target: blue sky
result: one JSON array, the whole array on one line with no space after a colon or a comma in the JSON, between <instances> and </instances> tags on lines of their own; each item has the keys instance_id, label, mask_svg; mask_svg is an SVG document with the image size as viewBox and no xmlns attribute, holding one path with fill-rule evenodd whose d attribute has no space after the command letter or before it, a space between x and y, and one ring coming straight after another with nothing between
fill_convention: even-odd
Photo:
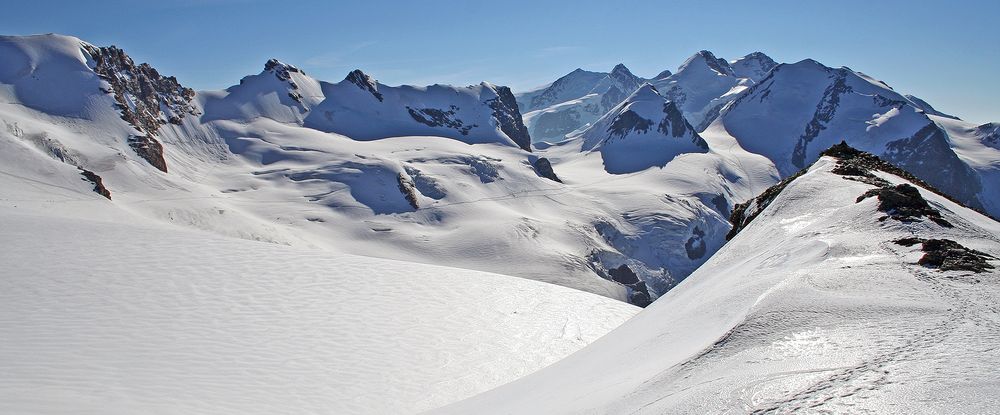
<instances>
[{"instance_id":1,"label":"blue sky","mask_svg":"<svg viewBox=\"0 0 1000 415\"><path fill-rule=\"evenodd\" d=\"M294 1L217 0L109 1L7 1L0 16L0 34L60 33L74 35L97 45L119 45L138 61L144 61L195 89L223 89L246 75L259 72L268 58L275 57L300 67L318 79L340 81L350 69L361 68L386 84L475 83L484 80L523 89L549 82L578 67L606 71L621 61L639 76L652 76L664 69L673 70L694 52L706 48L729 60L759 49L782 63L812 58L831 66L848 66L883 80L901 92L920 96L939 109L975 122L1000 121L1000 81L1000 26L995 23L1000 11L1000 1L838 1L589 1L506 0L493 2L424 0L420 1Z\"/></svg>"}]
</instances>

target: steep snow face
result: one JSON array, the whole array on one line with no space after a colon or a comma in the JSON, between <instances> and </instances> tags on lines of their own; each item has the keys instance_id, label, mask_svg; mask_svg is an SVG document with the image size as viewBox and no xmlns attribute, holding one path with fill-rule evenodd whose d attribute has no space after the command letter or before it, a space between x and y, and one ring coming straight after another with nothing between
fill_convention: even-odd
<instances>
[{"instance_id":1,"label":"steep snow face","mask_svg":"<svg viewBox=\"0 0 1000 415\"><path fill-rule=\"evenodd\" d=\"M735 76L742 78L748 78L756 83L765 77L777 64L773 59L761 52L753 52L743 57L729 62L729 64Z\"/></svg>"},{"instance_id":2,"label":"steep snow face","mask_svg":"<svg viewBox=\"0 0 1000 415\"><path fill-rule=\"evenodd\" d=\"M957 155L945 130L916 105L881 82L854 72L847 68L832 69L810 59L795 64L779 65L765 78L726 108L720 118L725 128L749 151L764 155L774 161L782 175L789 175L815 161L821 150L843 140L860 149L880 155L971 206L983 208L982 195L996 192L967 161Z\"/></svg>"},{"instance_id":3,"label":"steep snow face","mask_svg":"<svg viewBox=\"0 0 1000 415\"><path fill-rule=\"evenodd\" d=\"M739 77L729 62L717 57L709 51L701 51L691 57L680 66L677 72L665 78L654 80L653 84L662 95L677 105L685 116L695 127L696 131L702 131L715 119L722 107L733 99L748 86L753 84L752 80Z\"/></svg>"},{"instance_id":4,"label":"steep snow face","mask_svg":"<svg viewBox=\"0 0 1000 415\"><path fill-rule=\"evenodd\" d=\"M549 284L495 274L353 256L215 236L155 223L132 215L99 196L23 183L2 175L3 200L0 204L0 260L4 265L0 297L0 412L46 414L85 413L129 414L142 413L335 413L339 414L416 413L462 399L533 372L587 345L636 313L638 309L622 302Z\"/></svg>"},{"instance_id":5,"label":"steep snow face","mask_svg":"<svg viewBox=\"0 0 1000 415\"><path fill-rule=\"evenodd\" d=\"M509 88L485 83L461 88L443 85L423 87L404 86L392 87L381 84L360 71L354 71L343 81L324 88L325 99L311 111L304 121L304 126L321 131L338 133L359 140L367 141L391 137L414 136L435 136L452 138L469 144L486 143L497 143L515 146L530 151L530 137L524 125L515 99Z\"/></svg>"},{"instance_id":6,"label":"steep snow face","mask_svg":"<svg viewBox=\"0 0 1000 415\"><path fill-rule=\"evenodd\" d=\"M904 222L883 218L877 198L857 199L874 187L833 173L837 161L824 157L791 183L744 230L684 282L615 331L577 353L541 371L435 413L623 413L833 412L988 413L997 405L995 370L1000 364L1000 318L994 310L1000 297L1000 275L995 268L984 274L943 270L922 265L925 252L903 238L946 239L1000 258L1000 224L921 188L918 193L953 226L947 228L925 218ZM878 172L891 185L906 183L901 177ZM994 266L1000 266L996 259L987 259Z\"/></svg>"},{"instance_id":7,"label":"steep snow face","mask_svg":"<svg viewBox=\"0 0 1000 415\"><path fill-rule=\"evenodd\" d=\"M569 134L586 127L620 103L643 84L644 80L634 75L622 64L618 64L608 73L589 72L578 69L552 83L546 88L522 94L518 97L519 104L525 113L524 118L535 141L557 142L566 138Z\"/></svg>"},{"instance_id":8,"label":"steep snow face","mask_svg":"<svg viewBox=\"0 0 1000 415\"><path fill-rule=\"evenodd\" d=\"M583 149L589 151L600 150L604 163L605 170L614 174L632 173L656 166L661 167L680 154L699 152L704 153L708 151L708 145L683 117L677 106L660 95L652 85L646 83L581 134L583 141Z\"/></svg>"},{"instance_id":9,"label":"steep snow face","mask_svg":"<svg viewBox=\"0 0 1000 415\"><path fill-rule=\"evenodd\" d=\"M239 84L219 92L201 92L199 96L205 109L204 122L216 120L239 120L248 121L261 117L268 118L279 122L301 124L309 111L325 99L324 89L329 88L329 84L318 81L308 76L299 68L271 59L265 65L261 74L244 77Z\"/></svg>"}]
</instances>

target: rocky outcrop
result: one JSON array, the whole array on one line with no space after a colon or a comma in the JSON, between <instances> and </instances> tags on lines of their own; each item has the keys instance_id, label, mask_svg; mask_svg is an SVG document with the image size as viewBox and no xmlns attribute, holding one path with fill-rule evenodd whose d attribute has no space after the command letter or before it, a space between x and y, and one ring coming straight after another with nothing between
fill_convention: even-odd
<instances>
[{"instance_id":1,"label":"rocky outcrop","mask_svg":"<svg viewBox=\"0 0 1000 415\"><path fill-rule=\"evenodd\" d=\"M755 198L743 203L738 204L734 207L729 220L732 225L732 229L727 234L725 238L728 241L735 237L738 233L749 225L788 185L807 171L807 169L803 169L767 189Z\"/></svg>"},{"instance_id":2,"label":"rocky outcrop","mask_svg":"<svg viewBox=\"0 0 1000 415\"><path fill-rule=\"evenodd\" d=\"M110 200L111 200L111 194L109 190L104 186L102 178L94 172L78 167L84 180L85 180L93 184L93 191Z\"/></svg>"},{"instance_id":3,"label":"rocky outcrop","mask_svg":"<svg viewBox=\"0 0 1000 415\"><path fill-rule=\"evenodd\" d=\"M194 91L179 84L175 77L162 75L149 65L145 63L137 65L124 51L114 46L108 47L97 47L84 43L84 50L93 59L94 65L93 70L110 85L110 89L103 92L113 95L122 118L143 134L128 138L128 144L142 157L155 167L164 172L167 171L162 145L154 138L158 133L161 126L168 123L179 124L186 115L193 115L197 113L192 101L195 95Z\"/></svg>"},{"instance_id":4,"label":"rocky outcrop","mask_svg":"<svg viewBox=\"0 0 1000 415\"><path fill-rule=\"evenodd\" d=\"M611 280L630 288L629 299L629 303L642 307L646 307L652 302L649 293L648 288L644 282L640 280L636 274L625 263L618 267L608 270L608 274Z\"/></svg>"},{"instance_id":5,"label":"rocky outcrop","mask_svg":"<svg viewBox=\"0 0 1000 415\"><path fill-rule=\"evenodd\" d=\"M531 139L528 130L523 121L518 105L514 96L510 89L504 86L493 87L498 97L486 101L486 103L492 110L492 115L502 132L510 138L519 147L527 151L531 151Z\"/></svg>"},{"instance_id":6,"label":"rocky outcrop","mask_svg":"<svg viewBox=\"0 0 1000 415\"><path fill-rule=\"evenodd\" d=\"M980 251L967 248L955 241L947 239L936 239L904 238L893 242L903 246L912 246L921 243L921 249L925 254L918 260L918 264L943 271L970 271L978 273L982 273L996 268L987 261L997 259Z\"/></svg>"},{"instance_id":7,"label":"rocky outcrop","mask_svg":"<svg viewBox=\"0 0 1000 415\"><path fill-rule=\"evenodd\" d=\"M891 186L889 182L874 175L872 171L879 171L895 175L903 178L915 185L945 198L951 201L977 211L985 216L991 216L975 205L969 205L949 194L943 192L931 184L924 181L905 170L872 154L858 150L850 146L843 140L841 143L835 145L824 151L819 155L833 157L838 160L837 166L831 172L841 175L846 179L860 181L878 187L886 187Z\"/></svg>"},{"instance_id":8,"label":"rocky outcrop","mask_svg":"<svg viewBox=\"0 0 1000 415\"><path fill-rule=\"evenodd\" d=\"M179 124L181 119L188 114L195 115L196 111L192 101L195 95L194 91L179 84L175 77L163 76L146 63L136 65L124 51L114 46L108 47L97 47L85 44L84 48L94 61L94 71L104 80L110 84L110 90L104 91L113 94L122 118L139 130L149 135L156 135L160 127L165 123Z\"/></svg>"},{"instance_id":9,"label":"rocky outcrop","mask_svg":"<svg viewBox=\"0 0 1000 415\"><path fill-rule=\"evenodd\" d=\"M416 121L422 124L432 127L443 127L453 129L464 136L468 135L469 131L479 126L475 124L465 125L462 120L456 118L456 112L460 109L452 104L448 110L443 110L435 108L422 108L418 109L407 106L406 108L410 116Z\"/></svg>"},{"instance_id":10,"label":"rocky outcrop","mask_svg":"<svg viewBox=\"0 0 1000 415\"><path fill-rule=\"evenodd\" d=\"M547 179L562 183L562 182L555 173L549 160L543 157L538 159L534 161L533 165L538 175Z\"/></svg>"},{"instance_id":11,"label":"rocky outcrop","mask_svg":"<svg viewBox=\"0 0 1000 415\"><path fill-rule=\"evenodd\" d=\"M950 223L942 218L938 210L930 206L922 196L917 188L908 184L900 184L896 186L886 186L870 190L857 198L858 203L870 197L878 197L878 210L888 214L879 220L884 220L888 218L903 222L911 222L926 218L944 227L953 227Z\"/></svg>"},{"instance_id":12,"label":"rocky outcrop","mask_svg":"<svg viewBox=\"0 0 1000 415\"><path fill-rule=\"evenodd\" d=\"M167 172L167 167L164 155L162 143L148 136L137 136L133 135L128 138L127 143L139 156L147 161L151 165L165 173Z\"/></svg>"},{"instance_id":13,"label":"rocky outcrop","mask_svg":"<svg viewBox=\"0 0 1000 415\"><path fill-rule=\"evenodd\" d=\"M411 207L415 210L419 209L419 205L416 193L416 186L410 177L400 172L397 176L398 188Z\"/></svg>"},{"instance_id":14,"label":"rocky outcrop","mask_svg":"<svg viewBox=\"0 0 1000 415\"><path fill-rule=\"evenodd\" d=\"M272 58L265 63L264 71L274 74L277 79L288 84L289 88L288 96L295 101L302 104L302 95L298 92L299 88L297 84L292 79L292 73L300 73L304 75L305 73L297 67L283 63L277 60Z\"/></svg>"},{"instance_id":15,"label":"rocky outcrop","mask_svg":"<svg viewBox=\"0 0 1000 415\"><path fill-rule=\"evenodd\" d=\"M383 102L384 99L382 94L378 90L378 83L370 76L357 69L350 72L345 79L346 80L354 84L363 90L370 92L379 102Z\"/></svg>"}]
</instances>

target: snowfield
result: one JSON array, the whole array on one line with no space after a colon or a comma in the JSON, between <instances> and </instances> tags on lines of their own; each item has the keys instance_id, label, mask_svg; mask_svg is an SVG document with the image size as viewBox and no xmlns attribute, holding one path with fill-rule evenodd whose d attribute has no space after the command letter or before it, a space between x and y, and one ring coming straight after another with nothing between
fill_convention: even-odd
<instances>
[{"instance_id":1,"label":"snowfield","mask_svg":"<svg viewBox=\"0 0 1000 415\"><path fill-rule=\"evenodd\" d=\"M947 238L1000 258L1000 224L931 193L920 191L955 227L946 229L927 220L910 223L880 221L873 197L856 204L854 199L873 187L830 173L834 160L825 157L787 187L753 222L685 281L621 327L577 353L541 371L494 390L435 412L460 414L581 413L607 414L642 413L990 413L999 406L997 369L1000 365L1000 273L996 269L984 274L937 270L918 265L919 247L904 247L891 242L904 237ZM894 183L906 182L896 176L881 174Z\"/></svg>"},{"instance_id":2,"label":"snowfield","mask_svg":"<svg viewBox=\"0 0 1000 415\"><path fill-rule=\"evenodd\" d=\"M558 286L501 275L361 257L214 236L164 225L131 224L127 214L117 213L113 221L66 215L33 203L4 201L0 211L0 263L4 264L0 284L0 413L61 414L65 413L136 414L414 413L450 403L515 379L554 362L598 338L636 313L637 308L619 301ZM57 202L77 210L114 210L107 201L82 198Z\"/></svg>"}]
</instances>

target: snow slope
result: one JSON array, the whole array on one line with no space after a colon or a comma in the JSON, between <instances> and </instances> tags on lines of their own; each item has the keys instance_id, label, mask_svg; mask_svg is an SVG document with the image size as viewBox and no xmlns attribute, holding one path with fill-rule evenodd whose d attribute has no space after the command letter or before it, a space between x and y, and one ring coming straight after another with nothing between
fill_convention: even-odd
<instances>
[{"instance_id":1,"label":"snow slope","mask_svg":"<svg viewBox=\"0 0 1000 415\"><path fill-rule=\"evenodd\" d=\"M147 220L116 208L114 203L68 182L63 188L0 174L0 264L0 413L60 414L65 413L135 414L413 413L440 406L513 380L549 364L591 342L636 313L636 308L622 302L562 287L507 276L362 257L221 237Z\"/></svg>"},{"instance_id":2,"label":"snow slope","mask_svg":"<svg viewBox=\"0 0 1000 415\"><path fill-rule=\"evenodd\" d=\"M923 189L919 192L955 226L948 229L925 219L908 222L880 219L876 198L855 201L872 186L831 173L836 160L825 156L783 190L764 211L694 274L627 323L579 352L539 372L433 413L690 413L759 412L990 413L998 406L996 369L1000 366L1000 318L995 311L1000 295L1000 273L974 274L962 271L942 271L916 264L921 255L919 247L905 247L891 241L906 237L947 238L996 257L1000 256L1000 224ZM906 182L901 177L878 173L893 183Z\"/></svg>"}]
</instances>

